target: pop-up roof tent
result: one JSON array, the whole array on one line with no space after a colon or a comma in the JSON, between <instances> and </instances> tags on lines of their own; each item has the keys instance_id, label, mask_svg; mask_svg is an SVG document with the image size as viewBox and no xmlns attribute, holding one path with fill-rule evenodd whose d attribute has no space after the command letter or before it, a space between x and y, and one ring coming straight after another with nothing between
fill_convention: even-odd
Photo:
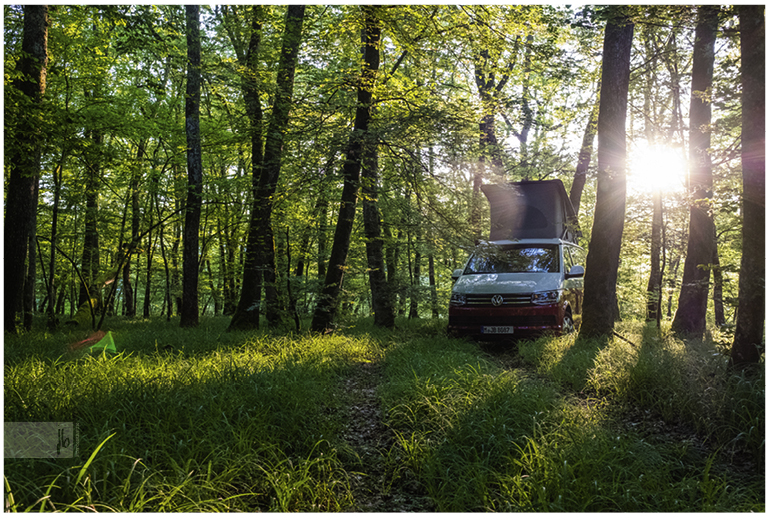
<instances>
[{"instance_id":1,"label":"pop-up roof tent","mask_svg":"<svg viewBox=\"0 0 770 520\"><path fill-rule=\"evenodd\" d=\"M499 240L533 238L559 238L576 244L580 234L574 209L560 180L544 180L542 181L524 181L505 184L483 185L481 189L489 201L491 210L491 224L490 241Z\"/></svg>"}]
</instances>

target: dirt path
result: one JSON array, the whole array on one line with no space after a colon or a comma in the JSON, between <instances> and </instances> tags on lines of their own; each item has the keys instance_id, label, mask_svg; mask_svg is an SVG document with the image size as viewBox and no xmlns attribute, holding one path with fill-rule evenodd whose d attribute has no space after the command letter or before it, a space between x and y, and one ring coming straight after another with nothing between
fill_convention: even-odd
<instances>
[{"instance_id":1,"label":"dirt path","mask_svg":"<svg viewBox=\"0 0 770 520\"><path fill-rule=\"evenodd\" d=\"M384 419L377 393L377 389L382 377L382 367L377 363L359 363L342 386L350 405L345 413L345 426L341 436L355 452L358 458L358 462L351 472L352 491L356 502L354 511L363 512L405 512L432 511L430 499L421 494L418 483L406 482L393 475L393 469L386 467L387 455L394 445L395 439L393 434L384 423Z\"/></svg>"}]
</instances>

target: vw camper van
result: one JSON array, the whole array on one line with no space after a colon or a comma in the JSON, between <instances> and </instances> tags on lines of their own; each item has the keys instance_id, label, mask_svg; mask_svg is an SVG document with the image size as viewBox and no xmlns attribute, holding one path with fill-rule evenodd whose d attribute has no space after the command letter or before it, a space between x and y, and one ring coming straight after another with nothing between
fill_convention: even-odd
<instances>
[{"instance_id":1,"label":"vw camper van","mask_svg":"<svg viewBox=\"0 0 770 520\"><path fill-rule=\"evenodd\" d=\"M482 190L490 201L492 227L489 241L479 243L462 269L453 271L454 284L449 305L449 333L483 339L530 335L550 332L561 334L572 332L580 321L582 311L585 252L577 243L579 235L574 211L561 181L526 181L501 185L484 185Z\"/></svg>"}]
</instances>

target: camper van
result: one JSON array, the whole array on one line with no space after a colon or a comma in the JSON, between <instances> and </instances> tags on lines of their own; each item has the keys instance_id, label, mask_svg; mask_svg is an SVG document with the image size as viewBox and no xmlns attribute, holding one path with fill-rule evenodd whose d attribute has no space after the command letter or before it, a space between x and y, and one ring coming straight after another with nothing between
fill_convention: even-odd
<instances>
[{"instance_id":1,"label":"camper van","mask_svg":"<svg viewBox=\"0 0 770 520\"><path fill-rule=\"evenodd\" d=\"M492 228L489 240L478 244L462 269L453 271L454 284L449 306L449 334L485 339L540 334L546 332L560 334L571 333L579 323L582 311L585 252L577 243L579 237L574 210L560 181L526 181L501 185L486 185L481 187L490 202Z\"/></svg>"}]
</instances>

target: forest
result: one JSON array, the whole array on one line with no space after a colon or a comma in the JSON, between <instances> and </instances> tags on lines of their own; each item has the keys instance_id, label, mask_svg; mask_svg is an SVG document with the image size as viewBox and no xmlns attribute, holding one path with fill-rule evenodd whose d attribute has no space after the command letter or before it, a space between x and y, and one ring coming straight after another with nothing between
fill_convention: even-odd
<instances>
[{"instance_id":1,"label":"forest","mask_svg":"<svg viewBox=\"0 0 770 520\"><path fill-rule=\"evenodd\" d=\"M764 510L764 160L764 6L372 5L4 5L4 222L5 422L73 421L80 428L81 464L6 459L6 510L308 510L519 511ZM462 268L475 244L488 238L490 213L482 185L553 179L562 180L577 215L586 260L583 320L575 334L524 341L509 349L446 337L453 270ZM623 476L605 482L586 465L601 458L611 468L630 467L627 457L610 460L617 443L598 417L608 402L622 403L621 424L647 424L668 452L624 433L622 450L644 453L659 473L645 467L650 481L672 482L667 495L639 475L634 500ZM110 352L81 354L110 330ZM474 480L478 493L453 487ZM585 404L567 407L563 391ZM189 440L198 428L206 447ZM470 425L485 412L484 429Z\"/></svg>"}]
</instances>

